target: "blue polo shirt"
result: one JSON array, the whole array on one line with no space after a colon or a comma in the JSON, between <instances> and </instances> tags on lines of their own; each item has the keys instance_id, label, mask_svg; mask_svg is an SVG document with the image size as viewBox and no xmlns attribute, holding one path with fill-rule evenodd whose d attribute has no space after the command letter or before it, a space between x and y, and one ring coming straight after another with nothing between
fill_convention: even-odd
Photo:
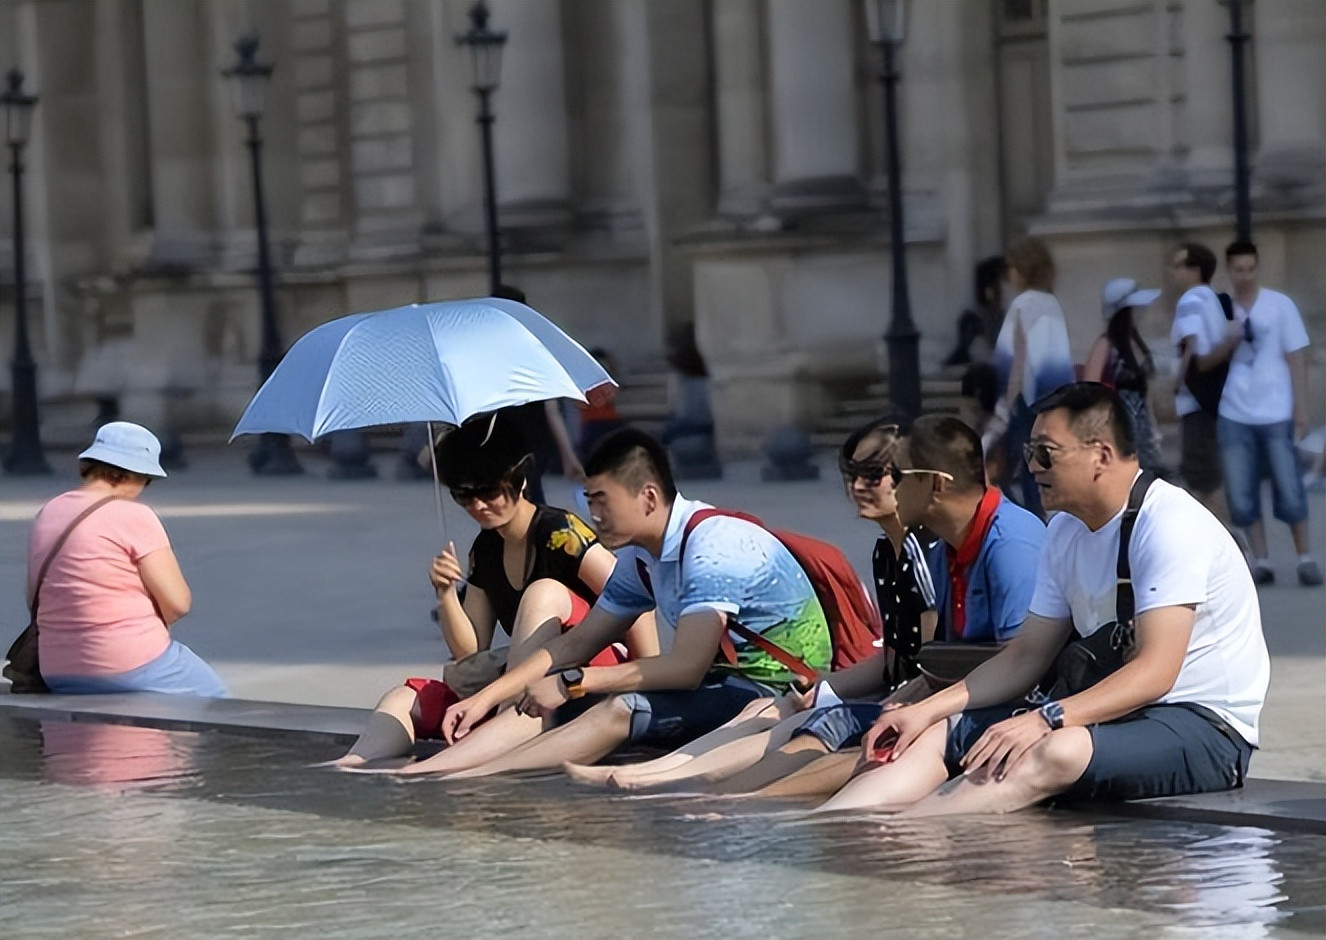
<instances>
[{"instance_id":1,"label":"blue polo shirt","mask_svg":"<svg viewBox=\"0 0 1326 940\"><path fill-rule=\"evenodd\" d=\"M681 553L685 524L693 513L710 506L678 496L672 506L659 558L634 545L616 550L617 563L596 604L616 617L631 618L653 609L660 626L674 628L683 616L706 609L719 612L765 637L816 669L827 670L831 656L831 640L822 607L807 576L791 554L769 531L743 520L720 516L703 521L686 541L686 563L683 569ZM736 634L729 632L737 652L736 671L760 682L785 683L793 678L786 668Z\"/></svg>"},{"instance_id":2,"label":"blue polo shirt","mask_svg":"<svg viewBox=\"0 0 1326 940\"><path fill-rule=\"evenodd\" d=\"M1004 642L1012 637L1026 618L1035 587L1038 562L1046 528L1039 518L1005 497L996 510L990 528L968 573L965 628L962 637L954 635L947 544L940 539L932 548L928 559L935 579L936 607L939 614L936 639L954 642Z\"/></svg>"}]
</instances>

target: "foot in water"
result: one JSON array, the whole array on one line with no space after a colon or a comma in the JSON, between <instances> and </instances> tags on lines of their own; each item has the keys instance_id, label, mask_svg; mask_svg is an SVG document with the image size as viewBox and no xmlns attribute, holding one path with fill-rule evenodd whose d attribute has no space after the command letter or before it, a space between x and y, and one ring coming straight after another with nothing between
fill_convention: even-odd
<instances>
[{"instance_id":1,"label":"foot in water","mask_svg":"<svg viewBox=\"0 0 1326 940\"><path fill-rule=\"evenodd\" d=\"M600 786L607 786L611 784L614 773L620 770L620 766L614 765L586 765L567 762L562 765L562 771L573 780L579 783Z\"/></svg>"},{"instance_id":2,"label":"foot in water","mask_svg":"<svg viewBox=\"0 0 1326 940\"><path fill-rule=\"evenodd\" d=\"M356 755L348 755L340 761L329 762L324 766L331 766L340 771L352 773L401 773L410 765L416 761L411 757L382 758L373 760L364 760ZM342 763L349 757L353 762Z\"/></svg>"}]
</instances>

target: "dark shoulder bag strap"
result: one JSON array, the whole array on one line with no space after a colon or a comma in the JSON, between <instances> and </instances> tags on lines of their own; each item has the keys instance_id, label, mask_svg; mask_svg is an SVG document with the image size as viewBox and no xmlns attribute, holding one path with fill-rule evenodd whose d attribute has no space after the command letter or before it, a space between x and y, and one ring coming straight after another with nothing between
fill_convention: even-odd
<instances>
[{"instance_id":1,"label":"dark shoulder bag strap","mask_svg":"<svg viewBox=\"0 0 1326 940\"><path fill-rule=\"evenodd\" d=\"M73 520L69 524L59 537L43 563L37 578L29 605L30 614L32 623L36 624L36 617L39 604L39 595L42 584L54 559L58 554L72 531L90 515L95 511L117 497L113 496L107 496L88 507Z\"/></svg>"},{"instance_id":2,"label":"dark shoulder bag strap","mask_svg":"<svg viewBox=\"0 0 1326 940\"><path fill-rule=\"evenodd\" d=\"M1133 623L1135 612L1135 598L1131 577L1129 550L1131 535L1139 512L1148 490L1156 478L1151 471L1143 471L1132 486L1128 502L1121 521L1118 558L1117 563L1116 606L1115 619L1119 629L1123 631L1122 644L1119 648L1131 646L1133 638Z\"/></svg>"}]
</instances>

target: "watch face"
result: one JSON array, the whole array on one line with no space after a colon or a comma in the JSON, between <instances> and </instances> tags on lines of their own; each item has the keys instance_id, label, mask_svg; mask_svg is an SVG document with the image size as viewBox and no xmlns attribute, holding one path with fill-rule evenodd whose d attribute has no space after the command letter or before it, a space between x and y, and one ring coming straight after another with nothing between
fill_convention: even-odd
<instances>
[{"instance_id":1,"label":"watch face","mask_svg":"<svg viewBox=\"0 0 1326 940\"><path fill-rule=\"evenodd\" d=\"M1064 715L1064 710L1061 704L1057 702L1048 702L1041 707L1040 711L1044 719L1051 728L1057 730L1063 727Z\"/></svg>"}]
</instances>

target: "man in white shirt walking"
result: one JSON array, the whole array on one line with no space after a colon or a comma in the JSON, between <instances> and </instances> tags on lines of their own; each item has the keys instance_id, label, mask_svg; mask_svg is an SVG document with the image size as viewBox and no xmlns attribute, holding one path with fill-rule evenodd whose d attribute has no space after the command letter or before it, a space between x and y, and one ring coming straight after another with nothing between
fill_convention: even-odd
<instances>
[{"instance_id":1,"label":"man in white shirt walking","mask_svg":"<svg viewBox=\"0 0 1326 940\"><path fill-rule=\"evenodd\" d=\"M1208 247L1196 243L1186 243L1176 248L1169 265L1170 282L1183 291L1176 305L1171 337L1180 355L1179 382L1176 388L1176 411L1180 418L1181 442L1180 474L1188 490L1215 515L1223 520L1226 514L1217 431L1217 412L1229 358L1240 340L1234 325L1227 318L1219 297L1209 285L1218 264L1216 256Z\"/></svg>"},{"instance_id":2,"label":"man in white shirt walking","mask_svg":"<svg viewBox=\"0 0 1326 940\"><path fill-rule=\"evenodd\" d=\"M1305 350L1310 341L1294 301L1280 292L1260 287L1257 247L1251 242L1234 242L1225 250L1226 270L1232 286L1237 320L1242 324L1242 335L1234 349L1219 406L1217 430L1231 522L1245 531L1250 548L1254 583L1271 584L1276 579L1270 564L1260 498L1263 467L1269 472L1273 488L1273 514L1289 526L1298 555L1297 578L1305 587L1323 584L1321 569L1308 552L1308 505L1293 442L1305 435L1308 425L1304 397L1306 382Z\"/></svg>"}]
</instances>

